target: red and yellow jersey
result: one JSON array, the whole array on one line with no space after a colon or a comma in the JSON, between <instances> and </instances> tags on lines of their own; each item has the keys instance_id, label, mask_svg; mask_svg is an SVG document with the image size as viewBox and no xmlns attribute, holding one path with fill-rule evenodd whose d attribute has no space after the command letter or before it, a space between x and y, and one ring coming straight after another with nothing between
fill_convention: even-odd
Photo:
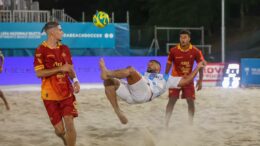
<instances>
[{"instance_id":1,"label":"red and yellow jersey","mask_svg":"<svg viewBox=\"0 0 260 146\"><path fill-rule=\"evenodd\" d=\"M49 48L46 42L44 42L36 49L34 59L34 70L36 71L44 69L50 69L61 66L67 63L72 65L72 61L70 51L68 47L64 45L58 43L58 47L53 49ZM42 80L41 92L41 96L43 100L62 100L72 96L73 92L71 82L70 82L68 73L58 73L47 77L43 77Z\"/></svg>"},{"instance_id":2,"label":"red and yellow jersey","mask_svg":"<svg viewBox=\"0 0 260 146\"><path fill-rule=\"evenodd\" d=\"M194 46L190 44L188 50L184 50L178 45L172 48L171 47L170 53L169 53L167 62L168 64L172 64L173 62L172 76L184 76L190 74L192 71L193 65L195 60L198 63L204 60L204 58L200 50L198 49Z\"/></svg>"}]
</instances>

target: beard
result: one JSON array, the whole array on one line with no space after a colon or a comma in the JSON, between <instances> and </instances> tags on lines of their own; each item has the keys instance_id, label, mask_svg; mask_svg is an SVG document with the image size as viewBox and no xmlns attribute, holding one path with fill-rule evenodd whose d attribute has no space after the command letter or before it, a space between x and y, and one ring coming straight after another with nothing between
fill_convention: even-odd
<instances>
[{"instance_id":1,"label":"beard","mask_svg":"<svg viewBox=\"0 0 260 146\"><path fill-rule=\"evenodd\" d=\"M184 48L188 46L189 46L189 42L181 42L180 45L183 49Z\"/></svg>"},{"instance_id":2,"label":"beard","mask_svg":"<svg viewBox=\"0 0 260 146\"><path fill-rule=\"evenodd\" d=\"M156 73L156 71L152 69L148 68L146 72L151 73Z\"/></svg>"},{"instance_id":3,"label":"beard","mask_svg":"<svg viewBox=\"0 0 260 146\"><path fill-rule=\"evenodd\" d=\"M188 43L181 42L181 47L185 47L187 44Z\"/></svg>"}]
</instances>

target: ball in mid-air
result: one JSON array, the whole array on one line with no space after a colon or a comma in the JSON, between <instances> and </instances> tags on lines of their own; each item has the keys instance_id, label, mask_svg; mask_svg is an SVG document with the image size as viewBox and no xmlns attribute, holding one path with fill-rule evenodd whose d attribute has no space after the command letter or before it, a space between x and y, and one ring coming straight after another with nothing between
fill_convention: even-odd
<instances>
[{"instance_id":1,"label":"ball in mid-air","mask_svg":"<svg viewBox=\"0 0 260 146\"><path fill-rule=\"evenodd\" d=\"M109 25L109 15L106 13L102 11L97 11L95 15L93 17L93 24L98 27L101 28L105 27L108 23Z\"/></svg>"}]
</instances>

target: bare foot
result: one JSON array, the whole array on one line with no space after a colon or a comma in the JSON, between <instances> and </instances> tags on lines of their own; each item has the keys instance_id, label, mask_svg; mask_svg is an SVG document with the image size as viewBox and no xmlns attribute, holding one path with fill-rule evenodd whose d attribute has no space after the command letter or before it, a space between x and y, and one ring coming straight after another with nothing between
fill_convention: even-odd
<instances>
[{"instance_id":1,"label":"bare foot","mask_svg":"<svg viewBox=\"0 0 260 146\"><path fill-rule=\"evenodd\" d=\"M101 71L101 77L104 81L105 80L109 79L108 74L107 76L108 71L105 65L104 59L102 57L99 62L99 66Z\"/></svg>"},{"instance_id":2,"label":"bare foot","mask_svg":"<svg viewBox=\"0 0 260 146\"><path fill-rule=\"evenodd\" d=\"M128 119L125 117L121 111L115 111L119 119L122 124L127 124L128 123Z\"/></svg>"}]
</instances>

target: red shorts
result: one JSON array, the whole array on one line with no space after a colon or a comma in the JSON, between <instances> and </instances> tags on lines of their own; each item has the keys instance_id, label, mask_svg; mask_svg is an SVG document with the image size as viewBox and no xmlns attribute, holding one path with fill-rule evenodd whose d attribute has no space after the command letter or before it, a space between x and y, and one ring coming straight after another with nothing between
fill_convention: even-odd
<instances>
[{"instance_id":1,"label":"red shorts","mask_svg":"<svg viewBox=\"0 0 260 146\"><path fill-rule=\"evenodd\" d=\"M195 90L194 83L192 83L190 84L185 86L179 89L169 89L169 98L179 98L180 92L181 91L182 91L182 95L181 97L182 99L186 98L187 99L191 99L195 100Z\"/></svg>"},{"instance_id":2,"label":"red shorts","mask_svg":"<svg viewBox=\"0 0 260 146\"><path fill-rule=\"evenodd\" d=\"M50 100L43 100L45 107L49 116L51 122L54 126L60 122L64 116L72 115L73 117L77 117L78 115L77 109L76 105L77 105L75 96L71 96L73 97L70 97L60 101Z\"/></svg>"}]
</instances>

